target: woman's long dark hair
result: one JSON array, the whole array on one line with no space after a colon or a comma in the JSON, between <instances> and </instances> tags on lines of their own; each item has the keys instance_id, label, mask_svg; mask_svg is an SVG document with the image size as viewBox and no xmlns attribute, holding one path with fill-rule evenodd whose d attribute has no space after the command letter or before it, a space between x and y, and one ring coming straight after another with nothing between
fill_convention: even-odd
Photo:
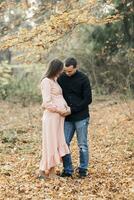
<instances>
[{"instance_id":1,"label":"woman's long dark hair","mask_svg":"<svg viewBox=\"0 0 134 200\"><path fill-rule=\"evenodd\" d=\"M50 78L54 78L59 72L63 70L63 65L62 61L59 60L59 59L55 59L51 61L45 74L41 80L43 80L45 77Z\"/></svg>"}]
</instances>

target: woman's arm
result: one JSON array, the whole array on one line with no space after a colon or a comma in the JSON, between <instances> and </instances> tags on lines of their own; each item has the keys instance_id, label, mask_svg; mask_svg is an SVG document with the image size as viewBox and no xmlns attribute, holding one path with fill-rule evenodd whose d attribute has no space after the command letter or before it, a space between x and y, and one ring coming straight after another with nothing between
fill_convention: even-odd
<instances>
[{"instance_id":1,"label":"woman's arm","mask_svg":"<svg viewBox=\"0 0 134 200\"><path fill-rule=\"evenodd\" d=\"M53 105L51 93L51 85L50 81L46 78L42 80L41 85L42 99L43 99L42 106L43 109L46 109L52 112L57 112L57 107L54 103Z\"/></svg>"}]
</instances>

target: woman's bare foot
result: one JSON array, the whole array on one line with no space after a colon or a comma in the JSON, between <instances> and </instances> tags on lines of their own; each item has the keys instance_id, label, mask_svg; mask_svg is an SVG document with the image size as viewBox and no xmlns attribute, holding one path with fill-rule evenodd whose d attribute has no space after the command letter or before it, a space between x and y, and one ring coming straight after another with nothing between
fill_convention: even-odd
<instances>
[{"instance_id":1,"label":"woman's bare foot","mask_svg":"<svg viewBox=\"0 0 134 200\"><path fill-rule=\"evenodd\" d=\"M38 178L40 179L44 179L51 178L56 176L55 168L53 166L50 170L40 171L39 170L39 174Z\"/></svg>"},{"instance_id":2,"label":"woman's bare foot","mask_svg":"<svg viewBox=\"0 0 134 200\"><path fill-rule=\"evenodd\" d=\"M51 170L46 170L45 172L45 176L48 177L49 177L50 171Z\"/></svg>"},{"instance_id":3,"label":"woman's bare foot","mask_svg":"<svg viewBox=\"0 0 134 200\"><path fill-rule=\"evenodd\" d=\"M56 174L55 167L52 167L49 171L50 178L51 177L56 177Z\"/></svg>"},{"instance_id":4,"label":"woman's bare foot","mask_svg":"<svg viewBox=\"0 0 134 200\"><path fill-rule=\"evenodd\" d=\"M53 166L49 171L50 175L51 174L55 173L55 168Z\"/></svg>"}]
</instances>

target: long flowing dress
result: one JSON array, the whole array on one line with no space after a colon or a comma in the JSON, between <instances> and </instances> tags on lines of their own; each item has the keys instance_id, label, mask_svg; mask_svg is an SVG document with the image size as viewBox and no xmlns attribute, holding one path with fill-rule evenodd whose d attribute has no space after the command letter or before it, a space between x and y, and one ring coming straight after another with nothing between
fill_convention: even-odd
<instances>
[{"instance_id":1,"label":"long flowing dress","mask_svg":"<svg viewBox=\"0 0 134 200\"><path fill-rule=\"evenodd\" d=\"M46 77L42 80L41 85L41 89L43 101L43 107L45 107L45 109L43 113L42 122L42 157L40 163L40 170L44 171L49 169L57 165L61 162L61 158L65 155L70 153L67 145L65 141L64 132L64 119L66 119L57 112L60 111L65 111L69 110L69 107L68 107L66 102L63 97L61 88L57 81L55 81Z\"/></svg>"}]
</instances>

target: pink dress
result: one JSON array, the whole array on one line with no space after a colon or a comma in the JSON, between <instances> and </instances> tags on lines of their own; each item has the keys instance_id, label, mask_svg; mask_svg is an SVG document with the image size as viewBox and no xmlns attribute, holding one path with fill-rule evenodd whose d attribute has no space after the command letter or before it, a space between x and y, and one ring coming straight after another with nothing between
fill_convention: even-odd
<instances>
[{"instance_id":1,"label":"pink dress","mask_svg":"<svg viewBox=\"0 0 134 200\"><path fill-rule=\"evenodd\" d=\"M61 111L65 111L69 109L66 102L63 97L62 92L61 86L57 83L58 82L48 78L44 78L41 83L41 89L43 101L43 107L45 108L42 119L42 157L40 163L40 170L43 171L48 170L52 167L56 166L57 165L61 162L61 157L62 157L67 154L69 154L69 149L65 141L64 132L64 117L63 117L57 112Z\"/></svg>"}]
</instances>

